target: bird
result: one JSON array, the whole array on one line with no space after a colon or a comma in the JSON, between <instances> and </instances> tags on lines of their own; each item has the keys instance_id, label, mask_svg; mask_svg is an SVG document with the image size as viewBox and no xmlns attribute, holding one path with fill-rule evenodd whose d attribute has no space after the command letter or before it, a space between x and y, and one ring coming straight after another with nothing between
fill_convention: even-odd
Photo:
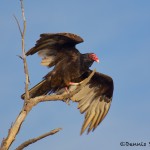
<instances>
[{"instance_id":1,"label":"bird","mask_svg":"<svg viewBox=\"0 0 150 150\"><path fill-rule=\"evenodd\" d=\"M89 69L94 62L99 62L99 59L96 54L92 52L83 54L79 52L79 51L76 47L76 45L85 41L81 37L75 34L63 32L64 33L45 33L41 34L34 47L30 49L26 52L26 56L32 55L36 53L42 58L41 65L46 66L49 68L53 67L49 73L42 78L44 79L28 91L31 99L37 96L45 95L53 93L59 93L62 89L69 93L70 89L77 88L78 83L82 81L86 78L91 74L92 70ZM90 81L86 85L70 98L74 102L78 102L78 108L81 114L85 113L85 118L81 130L80 134L82 135L87 128L87 133L95 130L105 117L109 110L112 100L114 87L113 80L110 76L97 72L95 72ZM25 93L20 96L23 100L25 97Z\"/></svg>"}]
</instances>

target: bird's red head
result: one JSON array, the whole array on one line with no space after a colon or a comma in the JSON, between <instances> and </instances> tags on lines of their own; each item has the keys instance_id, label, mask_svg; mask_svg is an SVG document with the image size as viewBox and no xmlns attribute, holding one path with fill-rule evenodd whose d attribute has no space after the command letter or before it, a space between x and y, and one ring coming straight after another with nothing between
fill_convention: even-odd
<instances>
[{"instance_id":1,"label":"bird's red head","mask_svg":"<svg viewBox=\"0 0 150 150\"><path fill-rule=\"evenodd\" d=\"M96 54L92 53L90 53L89 56L89 58L99 63L99 59Z\"/></svg>"}]
</instances>

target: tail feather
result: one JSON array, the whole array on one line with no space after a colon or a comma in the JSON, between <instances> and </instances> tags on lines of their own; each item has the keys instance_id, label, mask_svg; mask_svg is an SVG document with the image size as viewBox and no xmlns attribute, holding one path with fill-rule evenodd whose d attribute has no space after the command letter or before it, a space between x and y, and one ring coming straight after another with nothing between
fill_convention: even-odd
<instances>
[{"instance_id":1,"label":"tail feather","mask_svg":"<svg viewBox=\"0 0 150 150\"><path fill-rule=\"evenodd\" d=\"M47 94L52 91L50 84L50 82L49 82L45 79L43 80L36 85L32 88L29 90L29 92L30 98L34 98L34 97L43 95ZM21 95L21 98L24 99L25 97L25 93Z\"/></svg>"}]
</instances>

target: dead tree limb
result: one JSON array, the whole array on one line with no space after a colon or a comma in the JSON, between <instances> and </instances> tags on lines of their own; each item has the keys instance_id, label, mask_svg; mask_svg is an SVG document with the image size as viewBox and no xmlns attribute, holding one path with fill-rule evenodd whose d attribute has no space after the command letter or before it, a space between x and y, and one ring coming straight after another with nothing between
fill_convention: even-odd
<instances>
[{"instance_id":1,"label":"dead tree limb","mask_svg":"<svg viewBox=\"0 0 150 150\"><path fill-rule=\"evenodd\" d=\"M46 137L54 134L60 131L61 129L62 128L59 128L55 129L38 137L31 139L28 140L23 143L14 150L21 150L30 145L31 144L32 144Z\"/></svg>"},{"instance_id":2,"label":"dead tree limb","mask_svg":"<svg viewBox=\"0 0 150 150\"><path fill-rule=\"evenodd\" d=\"M25 50L25 40L26 26L26 21L24 9L23 0L20 0L21 4L22 15L23 23L23 31L21 31L22 43L22 55L24 67L25 79L25 92L26 94L25 99L26 101L29 100L29 93L28 89L29 85L29 76L28 67L26 59Z\"/></svg>"}]
</instances>

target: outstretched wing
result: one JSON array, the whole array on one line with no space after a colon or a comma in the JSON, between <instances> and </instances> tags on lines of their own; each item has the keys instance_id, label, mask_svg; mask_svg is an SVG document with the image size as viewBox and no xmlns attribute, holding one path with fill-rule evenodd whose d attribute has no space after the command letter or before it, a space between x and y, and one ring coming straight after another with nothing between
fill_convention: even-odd
<instances>
[{"instance_id":1,"label":"outstretched wing","mask_svg":"<svg viewBox=\"0 0 150 150\"><path fill-rule=\"evenodd\" d=\"M83 125L82 124L81 134L85 131L88 126L88 133L92 130L94 131L95 129L100 123L104 118L108 112L111 104L113 92L113 82L112 78L106 75L96 72L87 85L83 88L76 94L72 97L71 98L72 101L77 102L78 102L78 109L80 109L80 113L85 113L85 119ZM89 76L89 75L91 71L87 72L82 76Z\"/></svg>"},{"instance_id":2,"label":"outstretched wing","mask_svg":"<svg viewBox=\"0 0 150 150\"><path fill-rule=\"evenodd\" d=\"M49 48L48 49L56 50L54 49L58 50L62 49L62 47L68 46L72 47L70 46L74 47L75 45L80 43L84 41L83 40L80 36L70 33L52 33L54 34L49 33L45 33L40 35L40 39L36 42L35 46L28 51L26 53L27 57L28 55L32 55L41 50Z\"/></svg>"},{"instance_id":3,"label":"outstretched wing","mask_svg":"<svg viewBox=\"0 0 150 150\"><path fill-rule=\"evenodd\" d=\"M83 40L80 36L70 33L56 33L54 34L46 33L40 35L40 39L36 42L35 46L28 51L26 52L26 56L35 54L37 52L40 57L42 57L42 61L41 64L45 66L51 67L57 64L60 60L66 58L67 60L67 56L71 57L69 58L76 57L79 52L75 47L76 44L83 42Z\"/></svg>"}]
</instances>

